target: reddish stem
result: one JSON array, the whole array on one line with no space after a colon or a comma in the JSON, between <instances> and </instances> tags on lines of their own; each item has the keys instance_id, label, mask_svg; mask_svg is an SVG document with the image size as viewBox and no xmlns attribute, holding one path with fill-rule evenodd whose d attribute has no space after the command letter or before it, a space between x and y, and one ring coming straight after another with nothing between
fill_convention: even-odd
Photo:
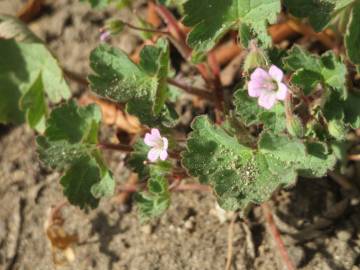
<instances>
[{"instance_id":1,"label":"reddish stem","mask_svg":"<svg viewBox=\"0 0 360 270\"><path fill-rule=\"evenodd\" d=\"M177 46L179 50L185 59L187 59L190 57L192 50L187 46L186 41L186 35L179 26L178 22L171 12L164 6L159 4L158 3L155 7L156 12L158 13L160 17L164 20L168 27L168 29L171 34L174 38L176 42L175 46Z\"/></svg>"},{"instance_id":2,"label":"reddish stem","mask_svg":"<svg viewBox=\"0 0 360 270\"><path fill-rule=\"evenodd\" d=\"M101 143L100 143L96 146L101 149L114 150L123 152L130 153L133 151L133 147L129 145L119 144Z\"/></svg>"},{"instance_id":3,"label":"reddish stem","mask_svg":"<svg viewBox=\"0 0 360 270\"><path fill-rule=\"evenodd\" d=\"M183 84L173 79L168 78L167 81L168 83L177 87L181 89L190 94L198 96L205 99L212 100L213 100L213 97L210 92L204 89L194 87Z\"/></svg>"},{"instance_id":4,"label":"reddish stem","mask_svg":"<svg viewBox=\"0 0 360 270\"><path fill-rule=\"evenodd\" d=\"M284 243L279 232L275 223L273 217L270 206L266 203L262 203L261 206L265 219L268 224L269 229L273 238L274 239L283 262L286 266L288 270L294 270L296 269L288 253Z\"/></svg>"},{"instance_id":5,"label":"reddish stem","mask_svg":"<svg viewBox=\"0 0 360 270\"><path fill-rule=\"evenodd\" d=\"M119 144L103 143L99 143L97 146L98 148L103 149L120 151L122 152L129 153L133 152L134 148L132 146L123 144ZM171 151L173 152L169 152L169 157L174 159L179 160L180 158L180 153L175 151Z\"/></svg>"},{"instance_id":6,"label":"reddish stem","mask_svg":"<svg viewBox=\"0 0 360 270\"><path fill-rule=\"evenodd\" d=\"M208 63L213 75L214 92L215 98L216 112L216 123L219 124L222 122L221 115L222 110L223 112L223 103L224 99L222 89L222 85L220 76L221 74L221 70L217 60L214 52L210 52L208 55Z\"/></svg>"},{"instance_id":7,"label":"reddish stem","mask_svg":"<svg viewBox=\"0 0 360 270\"><path fill-rule=\"evenodd\" d=\"M156 30L158 29L153 29L138 27L126 22L122 22L125 23L123 24L130 28L138 31L149 32L153 33L157 33L165 35L170 35L170 33L166 31Z\"/></svg>"},{"instance_id":8,"label":"reddish stem","mask_svg":"<svg viewBox=\"0 0 360 270\"><path fill-rule=\"evenodd\" d=\"M207 192L211 192L211 187L206 185L194 183L190 183L192 184L180 184L176 186L173 186L171 190L180 192L183 191L196 191ZM118 187L118 192L125 192L134 193L140 191L143 187L144 189L144 185L131 185L133 186L128 186Z\"/></svg>"}]
</instances>

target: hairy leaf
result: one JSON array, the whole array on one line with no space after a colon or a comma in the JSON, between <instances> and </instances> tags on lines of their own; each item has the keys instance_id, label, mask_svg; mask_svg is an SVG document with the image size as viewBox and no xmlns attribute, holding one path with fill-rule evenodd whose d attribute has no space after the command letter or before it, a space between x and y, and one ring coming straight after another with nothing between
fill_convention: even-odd
<instances>
[{"instance_id":1,"label":"hairy leaf","mask_svg":"<svg viewBox=\"0 0 360 270\"><path fill-rule=\"evenodd\" d=\"M37 140L39 157L44 164L60 171L64 171L64 175L60 181L64 188L64 193L72 204L79 206L81 208L93 208L97 206L100 197L110 195L114 192L115 183L110 172L105 165L99 152L96 147L98 140L97 136L101 118L100 109L95 105L90 105L86 107L78 107L74 101L69 102L53 110L48 120L44 136L39 136Z\"/></svg>"},{"instance_id":2,"label":"hairy leaf","mask_svg":"<svg viewBox=\"0 0 360 270\"><path fill-rule=\"evenodd\" d=\"M293 78L295 84L302 87L307 94L310 90L309 85L316 85L318 81L322 82L325 85L336 91L345 99L347 96L346 80L347 70L343 62L337 58L333 52L329 51L325 53L320 57L311 54L302 49L300 46L295 45L289 52L288 56L283 59L284 64L287 69L295 72L295 76ZM308 75L305 81L300 82L301 76L303 76Z\"/></svg>"},{"instance_id":3,"label":"hairy leaf","mask_svg":"<svg viewBox=\"0 0 360 270\"><path fill-rule=\"evenodd\" d=\"M20 22L14 18L6 16L0 16L0 36L17 39L0 39L0 123L20 123L25 119L24 115L26 115L26 119L31 127L43 133L44 127L44 122L47 115L47 103L45 100L45 95L51 102L56 103L62 100L70 98L70 90L63 76L62 71L57 61L48 50L45 45Z\"/></svg>"},{"instance_id":4,"label":"hairy leaf","mask_svg":"<svg viewBox=\"0 0 360 270\"><path fill-rule=\"evenodd\" d=\"M170 193L168 189L168 182L166 176L171 168L165 164L166 165L150 165L150 177L148 181L148 191L146 192L137 193L135 198L137 203L140 219L142 223L148 221L152 218L158 217L163 214L165 210L169 207L170 203Z\"/></svg>"},{"instance_id":5,"label":"hairy leaf","mask_svg":"<svg viewBox=\"0 0 360 270\"><path fill-rule=\"evenodd\" d=\"M248 36L250 31L256 35L260 42L267 46L272 42L267 33L267 24L275 23L281 8L281 4L279 0L260 0L256 1L250 0L188 0L184 5L185 13L184 24L193 28L188 37L188 44L197 51L207 51L211 49L228 30L234 27L242 29L241 25L246 25L248 31L241 30L241 37ZM248 38L245 38L244 43L247 43ZM244 34L246 31L247 35Z\"/></svg>"},{"instance_id":6,"label":"hairy leaf","mask_svg":"<svg viewBox=\"0 0 360 270\"><path fill-rule=\"evenodd\" d=\"M320 0L322 1L316 0L284 0L284 4L291 14L297 17L304 18L308 18L311 24L316 31L320 31L324 29L328 25L331 20L334 13L342 9L353 2L355 0Z\"/></svg>"},{"instance_id":7,"label":"hairy leaf","mask_svg":"<svg viewBox=\"0 0 360 270\"><path fill-rule=\"evenodd\" d=\"M236 114L247 126L263 124L265 129L273 130L276 133L282 132L286 127L284 105L279 102L270 110L262 109L257 103L257 99L249 97L247 90L243 89L240 89L235 92L234 96L235 98L234 103L236 108L235 110Z\"/></svg>"},{"instance_id":8,"label":"hairy leaf","mask_svg":"<svg viewBox=\"0 0 360 270\"><path fill-rule=\"evenodd\" d=\"M360 2L356 2L353 6L350 17L350 20L347 29L345 37L345 44L347 51L347 53L352 63L356 64L360 64L360 51L359 47L360 39Z\"/></svg>"},{"instance_id":9,"label":"hairy leaf","mask_svg":"<svg viewBox=\"0 0 360 270\"><path fill-rule=\"evenodd\" d=\"M167 118L172 118L171 113L165 103L169 95L169 89L167 83L167 79L170 66L168 43L162 39L157 42L156 46L145 46L141 53L141 60L139 66L132 62L124 52L104 44L95 49L91 54L90 59L92 68L96 74L90 75L89 78L92 90L100 96L111 99L120 103L127 103L127 108L128 112L139 117L141 122L152 126L162 124L166 126L171 126L175 123L167 120Z\"/></svg>"},{"instance_id":10,"label":"hairy leaf","mask_svg":"<svg viewBox=\"0 0 360 270\"><path fill-rule=\"evenodd\" d=\"M289 167L289 164L278 159L273 155L264 154L242 145L233 137L229 136L225 131L212 125L206 117L198 117L192 125L193 131L187 141L187 149L182 155L182 161L184 166L192 176L198 177L201 182L209 184L213 187L215 192L222 207L228 209L236 209L244 206L250 202L259 203L267 199L276 188L278 186L282 184L288 184L295 180L296 176L295 169Z\"/></svg>"}]
</instances>

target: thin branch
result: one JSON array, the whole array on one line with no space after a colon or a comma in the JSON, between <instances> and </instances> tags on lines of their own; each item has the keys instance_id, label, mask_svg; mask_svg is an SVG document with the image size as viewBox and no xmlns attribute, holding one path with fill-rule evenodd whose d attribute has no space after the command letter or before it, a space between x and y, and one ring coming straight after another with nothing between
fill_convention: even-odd
<instances>
[{"instance_id":1,"label":"thin branch","mask_svg":"<svg viewBox=\"0 0 360 270\"><path fill-rule=\"evenodd\" d=\"M171 190L172 191L182 192L185 191L191 191L210 192L212 190L210 186L201 184L193 183L189 184L180 184L177 186L173 186ZM133 193L138 192L144 189L146 187L143 185L125 185L127 186L118 187L117 190L119 192L126 192Z\"/></svg>"},{"instance_id":2,"label":"thin branch","mask_svg":"<svg viewBox=\"0 0 360 270\"><path fill-rule=\"evenodd\" d=\"M176 41L174 45L175 45L184 58L187 59L190 57L192 50L188 46L186 43L186 35L183 30L179 27L178 22L171 12L164 6L160 4L156 4L155 9L159 16L164 20L168 27L169 31Z\"/></svg>"},{"instance_id":3,"label":"thin branch","mask_svg":"<svg viewBox=\"0 0 360 270\"><path fill-rule=\"evenodd\" d=\"M168 83L177 87L181 89L190 94L198 96L205 99L212 100L213 100L213 97L210 92L204 89L190 86L182 83L168 77L167 81ZM82 85L87 86L88 86L88 81L82 76L81 75L69 70L63 67L63 71L66 76L70 79Z\"/></svg>"},{"instance_id":4,"label":"thin branch","mask_svg":"<svg viewBox=\"0 0 360 270\"><path fill-rule=\"evenodd\" d=\"M231 221L228 228L228 232L227 251L227 260L225 270L230 270L231 268L232 261L233 255L233 243L234 227L237 216L237 214L235 213L231 220Z\"/></svg>"},{"instance_id":5,"label":"thin branch","mask_svg":"<svg viewBox=\"0 0 360 270\"><path fill-rule=\"evenodd\" d=\"M126 153L130 153L134 151L134 149L132 146L123 144L119 144L103 143L99 143L97 146L99 149L112 150L118 151ZM180 153L176 151L173 151L169 152L169 157L174 159L179 160L180 158Z\"/></svg>"},{"instance_id":6,"label":"thin branch","mask_svg":"<svg viewBox=\"0 0 360 270\"><path fill-rule=\"evenodd\" d=\"M224 95L223 95L221 79L220 77L221 71L216 56L214 52L210 52L208 55L208 62L211 72L212 70L213 77L214 93L216 109L215 112L216 118L216 122L217 124L221 124L222 120L222 116L221 116L223 109Z\"/></svg>"},{"instance_id":7,"label":"thin branch","mask_svg":"<svg viewBox=\"0 0 360 270\"><path fill-rule=\"evenodd\" d=\"M284 243L279 232L275 223L273 217L270 206L269 207L268 203L262 203L261 206L264 216L271 234L277 246L277 248L280 254L280 256L285 266L286 266L288 270L294 270L296 269L291 259L290 258Z\"/></svg>"},{"instance_id":8,"label":"thin branch","mask_svg":"<svg viewBox=\"0 0 360 270\"><path fill-rule=\"evenodd\" d=\"M334 172L329 170L327 173L330 178L334 181L340 186L346 190L350 190L355 188L353 184L347 179L345 177Z\"/></svg>"},{"instance_id":9,"label":"thin branch","mask_svg":"<svg viewBox=\"0 0 360 270\"><path fill-rule=\"evenodd\" d=\"M133 25L127 22L124 22L122 21L123 24L128 27L135 30L146 32L157 33L169 36L170 34L170 32L166 31L159 30L155 29L144 28Z\"/></svg>"},{"instance_id":10,"label":"thin branch","mask_svg":"<svg viewBox=\"0 0 360 270\"><path fill-rule=\"evenodd\" d=\"M348 160L355 161L360 161L360 154L353 154L348 156Z\"/></svg>"},{"instance_id":11,"label":"thin branch","mask_svg":"<svg viewBox=\"0 0 360 270\"><path fill-rule=\"evenodd\" d=\"M190 94L198 96L205 99L212 100L214 99L212 94L208 91L207 90L195 87L189 86L170 78L168 78L167 81L168 83L177 87L181 89Z\"/></svg>"},{"instance_id":12,"label":"thin branch","mask_svg":"<svg viewBox=\"0 0 360 270\"><path fill-rule=\"evenodd\" d=\"M131 153L133 151L133 147L129 145L119 144L101 143L100 143L96 146L100 149L113 150L124 152L127 153Z\"/></svg>"}]
</instances>

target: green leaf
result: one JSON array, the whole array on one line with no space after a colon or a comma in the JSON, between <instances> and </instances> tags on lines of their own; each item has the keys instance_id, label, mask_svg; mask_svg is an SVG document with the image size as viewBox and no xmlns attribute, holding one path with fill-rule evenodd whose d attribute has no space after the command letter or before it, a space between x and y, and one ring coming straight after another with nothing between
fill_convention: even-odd
<instances>
[{"instance_id":1,"label":"green leaf","mask_svg":"<svg viewBox=\"0 0 360 270\"><path fill-rule=\"evenodd\" d=\"M138 173L140 179L142 179L148 176L149 174L149 166L147 166L143 163L147 160L147 156L149 149L150 151L150 147L145 144L142 138L139 138L133 146L133 150L130 155L130 157L127 163L128 163L131 169Z\"/></svg>"},{"instance_id":2,"label":"green leaf","mask_svg":"<svg viewBox=\"0 0 360 270\"><path fill-rule=\"evenodd\" d=\"M310 91L310 85L316 85L316 83L320 78L322 83L336 91L345 99L347 95L346 81L347 71L346 67L342 61L336 57L334 53L331 51L326 52L320 57L311 54L302 49L300 46L295 45L289 52L287 57L283 59L284 64L287 69L295 72L294 83L298 85L301 84L304 88L305 93ZM300 79L306 75L309 76L305 81L301 82Z\"/></svg>"},{"instance_id":3,"label":"green leaf","mask_svg":"<svg viewBox=\"0 0 360 270\"><path fill-rule=\"evenodd\" d=\"M0 37L6 39L14 39L19 42L34 43L42 43L42 42L34 33L30 31L26 24L19 20L15 17L7 15L1 14L0 15Z\"/></svg>"},{"instance_id":4,"label":"green leaf","mask_svg":"<svg viewBox=\"0 0 360 270\"><path fill-rule=\"evenodd\" d=\"M325 144L317 142L311 142L306 144L306 148L307 156L303 161L298 171L300 176L312 178L318 177L322 177L326 175L327 171L333 169L336 163L336 156L330 152Z\"/></svg>"},{"instance_id":5,"label":"green leaf","mask_svg":"<svg viewBox=\"0 0 360 270\"><path fill-rule=\"evenodd\" d=\"M113 195L115 187L115 182L114 180L111 172L107 170L103 170L101 177L100 175L101 180L93 184L90 189L91 193L95 198L99 199L102 197L109 196Z\"/></svg>"},{"instance_id":6,"label":"green leaf","mask_svg":"<svg viewBox=\"0 0 360 270\"><path fill-rule=\"evenodd\" d=\"M304 18L308 18L311 24L316 31L320 31L324 29L329 23L333 17L332 15L336 12L344 8L355 1L353 0L320 0L322 1L314 0L284 0L284 4L291 14L297 17Z\"/></svg>"},{"instance_id":7,"label":"green leaf","mask_svg":"<svg viewBox=\"0 0 360 270\"><path fill-rule=\"evenodd\" d=\"M37 137L38 151L40 158L45 165L65 173L60 182L64 188L64 193L72 204L79 206L81 208L93 208L97 206L100 197L111 195L114 191L115 183L110 172L107 168L96 146L98 142L98 132L101 119L101 113L99 108L95 105L90 105L86 107L78 107L74 101L71 101L66 104L54 109L50 115L46 128L44 136Z\"/></svg>"},{"instance_id":8,"label":"green leaf","mask_svg":"<svg viewBox=\"0 0 360 270\"><path fill-rule=\"evenodd\" d=\"M24 122L25 118L24 113L20 110L19 105L19 101L21 97L21 93L16 85L12 80L7 74L0 74L0 123L9 123L20 124Z\"/></svg>"},{"instance_id":9,"label":"green leaf","mask_svg":"<svg viewBox=\"0 0 360 270\"><path fill-rule=\"evenodd\" d=\"M278 102L272 109L268 110L264 109L257 104L257 99L253 98L249 96L247 90L243 89L240 89L235 92L234 97L235 98L234 103L236 108L235 110L236 114L247 126L254 125L264 124L264 128L274 131L276 133L282 132L286 127L286 122L284 106L282 103Z\"/></svg>"},{"instance_id":10,"label":"green leaf","mask_svg":"<svg viewBox=\"0 0 360 270\"><path fill-rule=\"evenodd\" d=\"M127 108L128 112L139 117L141 122L153 126L161 123L165 125L174 125L167 120L171 114L165 103L168 98L169 89L167 83L167 79L170 66L169 49L168 44L165 40L160 39L155 46L145 46L141 53L141 60L139 66L132 62L125 53L119 50L103 44L96 48L91 54L90 59L92 68L96 74L90 75L89 78L92 90L100 96L113 100L120 103L127 103Z\"/></svg>"},{"instance_id":11,"label":"green leaf","mask_svg":"<svg viewBox=\"0 0 360 270\"><path fill-rule=\"evenodd\" d=\"M188 44L197 51L207 51L214 47L215 45L231 28L236 27L240 29L241 35L243 37L249 36L250 31L254 33L262 44L269 47L271 40L267 33L267 23L271 24L276 22L277 16L281 9L281 4L279 0L260 0L256 1L248 0L189 0L184 4L185 16L183 21L185 25L193 28L188 37ZM249 30L245 31L241 26L245 24ZM246 38L244 42L249 41Z\"/></svg>"},{"instance_id":12,"label":"green leaf","mask_svg":"<svg viewBox=\"0 0 360 270\"><path fill-rule=\"evenodd\" d=\"M92 8L94 8L101 9L106 7L114 0L79 0L82 2L88 2L90 3Z\"/></svg>"},{"instance_id":13,"label":"green leaf","mask_svg":"<svg viewBox=\"0 0 360 270\"><path fill-rule=\"evenodd\" d=\"M47 113L47 106L45 98L43 84L40 75L38 78L26 93L22 97L20 100L20 106L21 110L26 112L26 116L27 122L31 128L35 129L40 132L44 132Z\"/></svg>"},{"instance_id":14,"label":"green leaf","mask_svg":"<svg viewBox=\"0 0 360 270\"><path fill-rule=\"evenodd\" d=\"M343 100L337 95L333 94L329 96L323 110L325 118L329 121L336 120L355 129L360 128L360 106L359 108L360 100L360 95L355 93L349 93L348 99Z\"/></svg>"},{"instance_id":15,"label":"green leaf","mask_svg":"<svg viewBox=\"0 0 360 270\"><path fill-rule=\"evenodd\" d=\"M360 64L360 51L359 47L360 39L360 2L356 2L353 6L350 17L345 36L345 45L347 50L347 54L349 58L353 64Z\"/></svg>"},{"instance_id":16,"label":"green leaf","mask_svg":"<svg viewBox=\"0 0 360 270\"><path fill-rule=\"evenodd\" d=\"M309 18L309 21L316 31L320 31L328 24L331 19L331 14L335 7L334 1L330 0L319 1L313 0L284 0L284 4L292 15L303 18L305 17Z\"/></svg>"},{"instance_id":17,"label":"green leaf","mask_svg":"<svg viewBox=\"0 0 360 270\"><path fill-rule=\"evenodd\" d=\"M308 95L312 93L312 92L316 87L322 80L322 76L317 72L312 71L301 68L302 69L299 69L292 75L291 82L295 85L303 90L305 95Z\"/></svg>"},{"instance_id":18,"label":"green leaf","mask_svg":"<svg viewBox=\"0 0 360 270\"><path fill-rule=\"evenodd\" d=\"M259 148L262 153L270 156L274 157L282 162L289 164L296 164L300 162L305 159L306 151L305 147L301 140L295 138L291 138L285 135L275 135L271 133L262 133L259 143Z\"/></svg>"},{"instance_id":19,"label":"green leaf","mask_svg":"<svg viewBox=\"0 0 360 270\"><path fill-rule=\"evenodd\" d=\"M303 177L323 177L329 169L333 168L336 162L336 158L333 154L329 152L325 144L316 142L304 143L300 140L295 138L290 138L283 135L276 135L269 133L263 133L259 142L260 152L279 161L287 167L294 169Z\"/></svg>"},{"instance_id":20,"label":"green leaf","mask_svg":"<svg viewBox=\"0 0 360 270\"><path fill-rule=\"evenodd\" d=\"M291 168L288 163L283 162L272 155L265 155L250 148L242 145L233 137L229 136L223 129L213 126L205 116L197 117L192 126L193 131L189 137L187 143L187 150L182 153L182 162L185 167L192 176L198 177L201 182L212 185L220 203L223 208L235 210L234 209L245 206L250 202L260 203L269 198L272 192L281 184L288 184L295 180L296 176L295 169Z\"/></svg>"},{"instance_id":21,"label":"green leaf","mask_svg":"<svg viewBox=\"0 0 360 270\"><path fill-rule=\"evenodd\" d=\"M45 135L49 140L54 141L66 140L70 143L86 143L97 144L97 133L101 119L101 112L97 106L93 105L85 107L78 107L74 101L71 101L53 110L51 116L48 120ZM96 137L93 135L95 128Z\"/></svg>"},{"instance_id":22,"label":"green leaf","mask_svg":"<svg viewBox=\"0 0 360 270\"><path fill-rule=\"evenodd\" d=\"M64 176L61 178L60 182L64 189L64 194L68 199L71 204L79 206L81 209L85 208L93 208L97 207L98 203L98 199L91 193L91 189L98 183L100 178L99 169L95 160L95 159L89 157L89 156L85 156L78 161L74 163L66 172Z\"/></svg>"},{"instance_id":23,"label":"green leaf","mask_svg":"<svg viewBox=\"0 0 360 270\"><path fill-rule=\"evenodd\" d=\"M78 143L72 144L65 140L57 140L53 141L43 136L39 136L36 140L38 147L38 152L40 160L47 166L55 169L62 170L66 169L68 165L76 162L81 159L89 153L88 150L92 150L90 145L86 145Z\"/></svg>"},{"instance_id":24,"label":"green leaf","mask_svg":"<svg viewBox=\"0 0 360 270\"><path fill-rule=\"evenodd\" d=\"M129 7L131 6L131 2L133 2L133 0L79 0L82 2L89 2L92 8L99 9L103 9L110 5L110 4L115 3L115 5L117 8L117 9L121 10L122 8Z\"/></svg>"},{"instance_id":25,"label":"green leaf","mask_svg":"<svg viewBox=\"0 0 360 270\"><path fill-rule=\"evenodd\" d=\"M284 64L287 69L291 71L296 71L302 69L312 71L318 73L321 69L321 63L319 57L312 55L306 51L301 47L297 45L294 45L288 53L288 56L283 59Z\"/></svg>"},{"instance_id":26,"label":"green leaf","mask_svg":"<svg viewBox=\"0 0 360 270\"><path fill-rule=\"evenodd\" d=\"M317 143L304 144L302 140L272 133L267 131L262 133L257 149L250 148L240 144L237 140L226 133L222 128L213 126L205 116L199 116L192 125L193 131L188 139L186 151L182 153L182 163L191 176L198 177L201 182L212 185L221 206L226 209L235 209L246 206L249 202L260 203L269 198L274 190L283 185L287 185L294 182L299 172L307 176L323 176L328 169L334 166L336 159L327 149L324 145Z\"/></svg>"},{"instance_id":27,"label":"green leaf","mask_svg":"<svg viewBox=\"0 0 360 270\"><path fill-rule=\"evenodd\" d=\"M170 204L170 193L168 189L168 182L166 176L171 168L172 167L160 165L150 165L150 177L147 184L148 188L148 192L137 193L135 197L139 213L140 219L142 223L146 222L153 218L158 217L164 213Z\"/></svg>"},{"instance_id":28,"label":"green leaf","mask_svg":"<svg viewBox=\"0 0 360 270\"><path fill-rule=\"evenodd\" d=\"M62 71L57 61L48 50L45 45L22 24L12 17L0 16L0 35L16 38L17 42L13 39L7 40L0 39L0 119L0 123L20 123L26 118L30 126L42 132L44 128L44 122L47 115L47 104L45 101L45 95L52 103L56 103L64 99L70 98L70 90L63 76ZM6 32L11 30L15 32Z\"/></svg>"},{"instance_id":29,"label":"green leaf","mask_svg":"<svg viewBox=\"0 0 360 270\"><path fill-rule=\"evenodd\" d=\"M360 94L350 93L347 99L343 105L345 116L345 123L349 124L353 129L357 129L360 128L360 105L359 107L360 101Z\"/></svg>"}]
</instances>

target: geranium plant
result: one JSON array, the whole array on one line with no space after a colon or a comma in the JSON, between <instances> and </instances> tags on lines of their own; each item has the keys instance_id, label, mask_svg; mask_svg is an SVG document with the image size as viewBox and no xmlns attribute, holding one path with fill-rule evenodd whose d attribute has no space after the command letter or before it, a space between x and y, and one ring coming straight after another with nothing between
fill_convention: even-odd
<instances>
[{"instance_id":1,"label":"geranium plant","mask_svg":"<svg viewBox=\"0 0 360 270\"><path fill-rule=\"evenodd\" d=\"M88 80L92 93L124 108L127 113L138 118L142 126L134 144L113 144L99 139L100 126L102 118L101 111L98 105L79 106L71 96L60 65L41 40L31 33L24 24L12 17L0 15L0 123L21 123L25 121L38 132L37 143L41 163L63 173L60 182L70 203L84 209L97 207L100 199L114 194L116 183L102 156L103 149L128 152L127 165L138 174L141 182L135 197L143 221L160 215L170 206L171 192L185 178L210 186L221 208L228 210L242 209L252 203L260 204L269 199L276 189L295 184L298 176L315 178L324 176L331 170L340 168L337 162L343 160L347 150L347 134L353 129L360 128L360 96L354 83L360 60L360 2L356 0L325 1L305 0L203 0L169 1L148 1L163 22L155 27L138 16L138 24L134 25L119 18L110 18L99 35L99 44L90 55L91 73ZM278 24L280 17L295 24L310 27L317 38L316 31L329 30L320 34L320 50L314 50L292 43L279 47L273 41L270 29ZM241 53L242 64L233 81L225 87L221 79L221 67L216 54L217 45L229 40ZM135 29L146 40L137 60L132 59L123 51L108 42L127 28ZM207 114L193 114L191 126L179 128L181 112L175 108L182 93L187 93L206 103L209 109ZM179 68L173 68L170 52L176 52L202 79L202 86L198 87L178 78ZM132 1L88 0L94 8L102 8L108 5L132 9ZM179 139L180 132L186 140Z\"/></svg>"}]
</instances>

